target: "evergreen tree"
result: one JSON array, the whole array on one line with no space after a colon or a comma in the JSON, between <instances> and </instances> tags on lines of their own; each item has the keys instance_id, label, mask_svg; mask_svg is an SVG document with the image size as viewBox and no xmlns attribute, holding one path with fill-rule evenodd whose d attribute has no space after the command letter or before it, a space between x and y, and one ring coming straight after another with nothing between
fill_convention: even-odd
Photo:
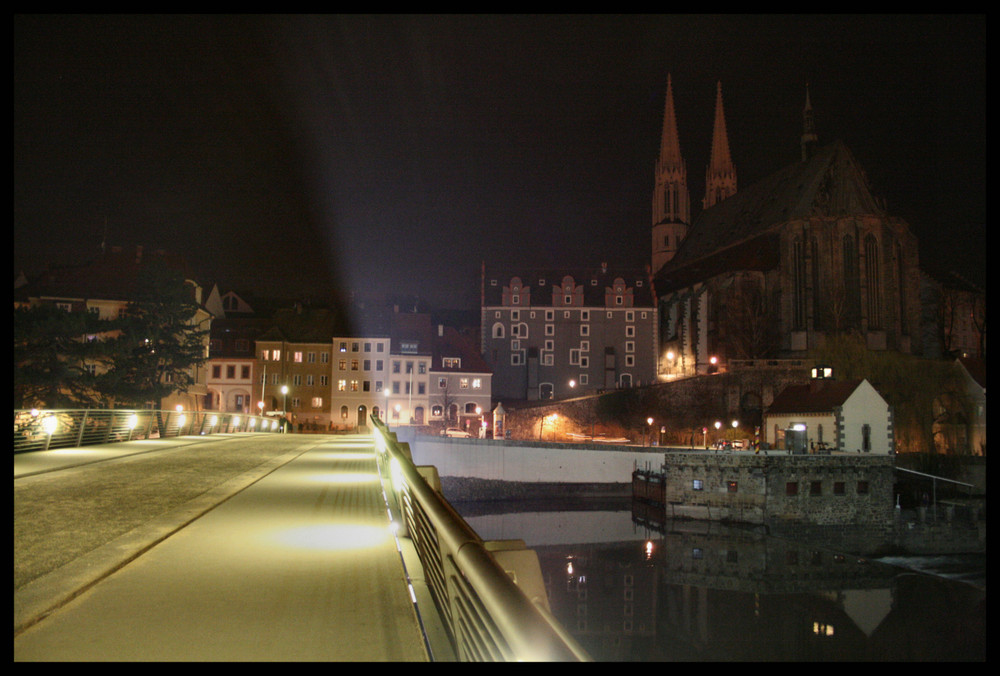
<instances>
[{"instance_id":1,"label":"evergreen tree","mask_svg":"<svg viewBox=\"0 0 1000 676\"><path fill-rule=\"evenodd\" d=\"M87 407L97 405L99 400L94 391L95 379L92 366L99 360L103 349L99 336L111 328L108 322L91 313L78 311L68 311L52 304L44 304L39 306L14 308L14 407L28 408L38 406L53 408Z\"/></svg>"},{"instance_id":2,"label":"evergreen tree","mask_svg":"<svg viewBox=\"0 0 1000 676\"><path fill-rule=\"evenodd\" d=\"M194 369L202 365L207 358L204 340L209 331L208 321L201 325L195 324L199 307L194 298L192 287L179 275L162 268L152 267L139 279L133 298L117 321L118 334L108 342L107 369L97 377L97 386L110 406L142 408L146 403L158 407L161 399L177 391L184 391L194 383Z\"/></svg>"}]
</instances>

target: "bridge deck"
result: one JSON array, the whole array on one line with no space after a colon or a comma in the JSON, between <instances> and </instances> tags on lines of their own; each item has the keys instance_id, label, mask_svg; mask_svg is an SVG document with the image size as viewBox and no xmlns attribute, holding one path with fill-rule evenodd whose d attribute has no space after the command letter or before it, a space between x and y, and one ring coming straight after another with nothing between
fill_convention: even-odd
<instances>
[{"instance_id":1,"label":"bridge deck","mask_svg":"<svg viewBox=\"0 0 1000 676\"><path fill-rule=\"evenodd\" d=\"M231 435L226 438L187 438L15 455L15 660L246 661L425 661L429 657L379 483L370 436L296 435ZM101 462L104 457L123 455L129 459ZM144 453L166 445L167 453Z\"/></svg>"}]
</instances>

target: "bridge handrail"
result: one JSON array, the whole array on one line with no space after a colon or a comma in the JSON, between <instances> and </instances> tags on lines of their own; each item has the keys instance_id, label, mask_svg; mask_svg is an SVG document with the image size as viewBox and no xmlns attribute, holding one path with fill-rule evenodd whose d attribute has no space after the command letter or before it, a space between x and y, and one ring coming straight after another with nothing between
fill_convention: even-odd
<instances>
[{"instance_id":1,"label":"bridge handrail","mask_svg":"<svg viewBox=\"0 0 1000 676\"><path fill-rule=\"evenodd\" d=\"M412 539L429 586L458 658L462 661L590 661L590 657L547 611L532 601L497 561L483 541L437 490L431 487L423 473L414 465L408 444L400 442L379 418L372 416L381 474L394 511L404 517L399 534Z\"/></svg>"},{"instance_id":2,"label":"bridge handrail","mask_svg":"<svg viewBox=\"0 0 1000 676\"><path fill-rule=\"evenodd\" d=\"M270 417L218 411L178 411L145 409L14 409L14 453L109 443L134 440L230 432L274 432L279 430L277 421Z\"/></svg>"}]
</instances>

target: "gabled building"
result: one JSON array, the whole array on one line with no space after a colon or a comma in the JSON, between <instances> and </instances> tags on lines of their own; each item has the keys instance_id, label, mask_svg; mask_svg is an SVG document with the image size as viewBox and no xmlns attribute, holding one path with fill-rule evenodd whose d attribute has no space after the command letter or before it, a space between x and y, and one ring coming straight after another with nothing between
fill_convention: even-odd
<instances>
[{"instance_id":1,"label":"gabled building","mask_svg":"<svg viewBox=\"0 0 1000 676\"><path fill-rule=\"evenodd\" d=\"M492 374L489 366L482 357L476 344L454 328L438 325L434 343L433 358L430 370L430 421L450 428L455 427L465 430L473 436L484 436L492 418Z\"/></svg>"},{"instance_id":2,"label":"gabled building","mask_svg":"<svg viewBox=\"0 0 1000 676\"><path fill-rule=\"evenodd\" d=\"M604 265L591 269L518 269L484 267L482 275L481 324L481 354L493 372L492 386L494 400L541 400L558 399L595 391L631 387L656 382L657 372L658 321L656 303L647 270L616 270Z\"/></svg>"},{"instance_id":3,"label":"gabled building","mask_svg":"<svg viewBox=\"0 0 1000 676\"><path fill-rule=\"evenodd\" d=\"M794 453L839 452L851 452L890 455L895 452L892 412L888 404L867 380L840 381L831 379L817 378L805 385L788 386L778 395L764 414L763 438L769 447Z\"/></svg>"},{"instance_id":4,"label":"gabled building","mask_svg":"<svg viewBox=\"0 0 1000 676\"><path fill-rule=\"evenodd\" d=\"M716 137L713 141L713 167L718 153L719 171L708 172L717 185L706 190L705 209L694 220L666 262L653 246L654 285L659 300L662 345L660 372L668 377L706 373L716 359L723 366L728 359L799 358L822 344L827 333L853 331L864 337L869 349L920 354L920 297L917 241L906 222L888 213L871 191L864 172L848 148L840 141L819 148L808 95L803 115L802 159L748 187L735 191L735 173L727 170L728 145L717 117ZM675 130L665 126L661 163L676 144Z\"/></svg>"}]
</instances>

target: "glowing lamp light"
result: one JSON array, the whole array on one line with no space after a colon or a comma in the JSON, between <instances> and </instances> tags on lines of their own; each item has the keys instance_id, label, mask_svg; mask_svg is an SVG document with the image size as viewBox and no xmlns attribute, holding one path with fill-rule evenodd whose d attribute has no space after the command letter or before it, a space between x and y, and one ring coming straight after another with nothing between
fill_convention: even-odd
<instances>
[{"instance_id":1,"label":"glowing lamp light","mask_svg":"<svg viewBox=\"0 0 1000 676\"><path fill-rule=\"evenodd\" d=\"M138 418L137 414L133 414L129 418L128 423L129 429L134 429L138 424Z\"/></svg>"},{"instance_id":2,"label":"glowing lamp light","mask_svg":"<svg viewBox=\"0 0 1000 676\"><path fill-rule=\"evenodd\" d=\"M240 423L240 419L239 416L235 416L233 420L233 425L237 427L238 427Z\"/></svg>"},{"instance_id":3,"label":"glowing lamp light","mask_svg":"<svg viewBox=\"0 0 1000 676\"><path fill-rule=\"evenodd\" d=\"M210 424L213 428L214 427L218 424L218 417L216 416L212 416L210 420Z\"/></svg>"},{"instance_id":4,"label":"glowing lamp light","mask_svg":"<svg viewBox=\"0 0 1000 676\"><path fill-rule=\"evenodd\" d=\"M42 422L42 426L46 434L50 436L57 430L58 426L58 419L54 416L46 416Z\"/></svg>"},{"instance_id":5,"label":"glowing lamp light","mask_svg":"<svg viewBox=\"0 0 1000 676\"><path fill-rule=\"evenodd\" d=\"M178 428L183 428L186 422L186 416L182 414L182 415L179 416L178 421Z\"/></svg>"}]
</instances>

